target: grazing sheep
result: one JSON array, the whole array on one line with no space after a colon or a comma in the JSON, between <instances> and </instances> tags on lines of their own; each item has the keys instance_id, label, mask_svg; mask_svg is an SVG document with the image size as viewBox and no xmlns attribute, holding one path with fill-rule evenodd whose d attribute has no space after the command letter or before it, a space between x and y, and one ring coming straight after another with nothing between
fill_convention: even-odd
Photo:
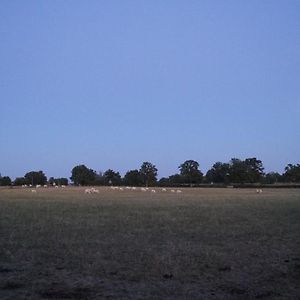
<instances>
[{"instance_id":1,"label":"grazing sheep","mask_svg":"<svg viewBox=\"0 0 300 300\"><path fill-rule=\"evenodd\" d=\"M156 190L152 189L151 192L152 193L156 193Z\"/></svg>"},{"instance_id":2,"label":"grazing sheep","mask_svg":"<svg viewBox=\"0 0 300 300\"><path fill-rule=\"evenodd\" d=\"M38 184L37 183L36 188L40 188L42 186Z\"/></svg>"},{"instance_id":3,"label":"grazing sheep","mask_svg":"<svg viewBox=\"0 0 300 300\"><path fill-rule=\"evenodd\" d=\"M174 193L175 193L175 190L172 189L171 192Z\"/></svg>"},{"instance_id":4,"label":"grazing sheep","mask_svg":"<svg viewBox=\"0 0 300 300\"><path fill-rule=\"evenodd\" d=\"M262 193L263 192L262 189L256 189L256 193Z\"/></svg>"},{"instance_id":5,"label":"grazing sheep","mask_svg":"<svg viewBox=\"0 0 300 300\"><path fill-rule=\"evenodd\" d=\"M94 187L90 188L85 189L85 193L88 194L98 193L97 194L99 193L99 190L94 188Z\"/></svg>"},{"instance_id":6,"label":"grazing sheep","mask_svg":"<svg viewBox=\"0 0 300 300\"><path fill-rule=\"evenodd\" d=\"M166 192L168 190L166 188L162 188L162 192Z\"/></svg>"},{"instance_id":7,"label":"grazing sheep","mask_svg":"<svg viewBox=\"0 0 300 300\"><path fill-rule=\"evenodd\" d=\"M180 190L176 190L177 193L182 193L182 191Z\"/></svg>"},{"instance_id":8,"label":"grazing sheep","mask_svg":"<svg viewBox=\"0 0 300 300\"><path fill-rule=\"evenodd\" d=\"M61 185L62 189L63 188L67 187L65 185Z\"/></svg>"},{"instance_id":9,"label":"grazing sheep","mask_svg":"<svg viewBox=\"0 0 300 300\"><path fill-rule=\"evenodd\" d=\"M43 185L44 189L45 188L49 187L47 185Z\"/></svg>"},{"instance_id":10,"label":"grazing sheep","mask_svg":"<svg viewBox=\"0 0 300 300\"><path fill-rule=\"evenodd\" d=\"M85 189L85 191L83 191L87 194L90 194L91 193L91 189Z\"/></svg>"},{"instance_id":11,"label":"grazing sheep","mask_svg":"<svg viewBox=\"0 0 300 300\"><path fill-rule=\"evenodd\" d=\"M32 193L36 193L38 191L34 190L31 190Z\"/></svg>"},{"instance_id":12,"label":"grazing sheep","mask_svg":"<svg viewBox=\"0 0 300 300\"><path fill-rule=\"evenodd\" d=\"M145 188L141 188L142 193L143 192L146 192L146 189Z\"/></svg>"}]
</instances>

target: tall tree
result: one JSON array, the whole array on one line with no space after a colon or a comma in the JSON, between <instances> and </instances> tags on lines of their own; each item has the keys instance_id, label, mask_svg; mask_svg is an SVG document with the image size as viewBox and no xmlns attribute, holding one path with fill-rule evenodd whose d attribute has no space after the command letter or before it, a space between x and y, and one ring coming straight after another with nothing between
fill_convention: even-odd
<instances>
[{"instance_id":1,"label":"tall tree","mask_svg":"<svg viewBox=\"0 0 300 300\"><path fill-rule=\"evenodd\" d=\"M245 159L245 163L247 167L248 182L252 183L256 183L261 181L264 174L264 169L262 161L254 157L255 158L249 158Z\"/></svg>"},{"instance_id":2,"label":"tall tree","mask_svg":"<svg viewBox=\"0 0 300 300\"><path fill-rule=\"evenodd\" d=\"M201 183L203 178L203 174L199 169L199 164L197 161L191 160L187 160L179 166L180 171L180 175L183 176L184 179L186 183L192 184Z\"/></svg>"},{"instance_id":3,"label":"tall tree","mask_svg":"<svg viewBox=\"0 0 300 300\"><path fill-rule=\"evenodd\" d=\"M237 183L251 183L260 182L264 173L263 172L264 169L261 161L256 159L257 158L248 158L244 161L236 158L232 158L230 162L230 166L229 171L230 182Z\"/></svg>"},{"instance_id":4,"label":"tall tree","mask_svg":"<svg viewBox=\"0 0 300 300\"><path fill-rule=\"evenodd\" d=\"M156 166L149 162L143 162L142 166L141 164L140 172L139 170L142 180L143 184L147 185L145 186L154 185L157 181L157 170Z\"/></svg>"},{"instance_id":5,"label":"tall tree","mask_svg":"<svg viewBox=\"0 0 300 300\"><path fill-rule=\"evenodd\" d=\"M288 164L285 168L285 173L283 175L284 181L289 182L300 182L300 164L295 165L291 164Z\"/></svg>"},{"instance_id":6,"label":"tall tree","mask_svg":"<svg viewBox=\"0 0 300 300\"><path fill-rule=\"evenodd\" d=\"M26 181L27 184L38 185L42 185L46 184L47 180L47 178L43 171L33 171L26 173L24 177L25 177Z\"/></svg>"},{"instance_id":7,"label":"tall tree","mask_svg":"<svg viewBox=\"0 0 300 300\"><path fill-rule=\"evenodd\" d=\"M27 184L27 182L25 178L23 177L17 177L14 181L14 185L19 186Z\"/></svg>"},{"instance_id":8,"label":"tall tree","mask_svg":"<svg viewBox=\"0 0 300 300\"><path fill-rule=\"evenodd\" d=\"M139 171L135 169L136 170L131 170L126 173L124 177L124 183L125 185L134 186L139 186L143 184L142 176L141 175Z\"/></svg>"},{"instance_id":9,"label":"tall tree","mask_svg":"<svg viewBox=\"0 0 300 300\"><path fill-rule=\"evenodd\" d=\"M232 158L230 162L230 166L229 173L230 182L235 183L243 183L247 182L247 168L244 162L244 161L241 160L237 158Z\"/></svg>"},{"instance_id":10,"label":"tall tree","mask_svg":"<svg viewBox=\"0 0 300 300\"><path fill-rule=\"evenodd\" d=\"M77 185L86 185L93 184L94 181L96 176L96 172L93 170L88 168L84 165L78 165L73 168L71 172L72 174L73 175L69 178Z\"/></svg>"},{"instance_id":11,"label":"tall tree","mask_svg":"<svg viewBox=\"0 0 300 300\"><path fill-rule=\"evenodd\" d=\"M263 182L267 184L275 184L273 183L281 182L282 180L282 175L281 175L277 172L270 172L266 174L265 175L263 179Z\"/></svg>"},{"instance_id":12,"label":"tall tree","mask_svg":"<svg viewBox=\"0 0 300 300\"><path fill-rule=\"evenodd\" d=\"M211 169L207 171L206 175L206 179L208 182L221 183L227 183L229 180L229 170L230 168L228 163L216 162L212 167Z\"/></svg>"},{"instance_id":13,"label":"tall tree","mask_svg":"<svg viewBox=\"0 0 300 300\"><path fill-rule=\"evenodd\" d=\"M186 182L185 177L179 174L175 174L168 177L168 179L169 183L172 185L179 185Z\"/></svg>"},{"instance_id":14,"label":"tall tree","mask_svg":"<svg viewBox=\"0 0 300 300\"><path fill-rule=\"evenodd\" d=\"M4 177L0 177L0 186L10 186L12 182L9 176L2 176Z\"/></svg>"},{"instance_id":15,"label":"tall tree","mask_svg":"<svg viewBox=\"0 0 300 300\"><path fill-rule=\"evenodd\" d=\"M111 169L107 169L109 170L105 171L103 175L105 184L108 185L120 185L121 183L121 176L119 172L116 172Z\"/></svg>"}]
</instances>

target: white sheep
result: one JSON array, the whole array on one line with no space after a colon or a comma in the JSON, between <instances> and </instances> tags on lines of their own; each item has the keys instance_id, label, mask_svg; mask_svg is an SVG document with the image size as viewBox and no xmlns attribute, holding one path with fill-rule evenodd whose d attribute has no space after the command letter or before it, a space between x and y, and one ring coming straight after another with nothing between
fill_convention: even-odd
<instances>
[{"instance_id":1,"label":"white sheep","mask_svg":"<svg viewBox=\"0 0 300 300\"><path fill-rule=\"evenodd\" d=\"M94 188L93 186L91 189L92 194L93 193L99 193L99 190Z\"/></svg>"},{"instance_id":2,"label":"white sheep","mask_svg":"<svg viewBox=\"0 0 300 300\"><path fill-rule=\"evenodd\" d=\"M31 190L32 193L36 193L38 191L34 190Z\"/></svg>"},{"instance_id":3,"label":"white sheep","mask_svg":"<svg viewBox=\"0 0 300 300\"><path fill-rule=\"evenodd\" d=\"M166 188L162 188L162 192L166 192L168 190Z\"/></svg>"},{"instance_id":4,"label":"white sheep","mask_svg":"<svg viewBox=\"0 0 300 300\"><path fill-rule=\"evenodd\" d=\"M152 193L156 193L156 190L152 189L151 192Z\"/></svg>"},{"instance_id":5,"label":"white sheep","mask_svg":"<svg viewBox=\"0 0 300 300\"><path fill-rule=\"evenodd\" d=\"M182 193L182 191L180 190L176 190L177 193Z\"/></svg>"}]
</instances>

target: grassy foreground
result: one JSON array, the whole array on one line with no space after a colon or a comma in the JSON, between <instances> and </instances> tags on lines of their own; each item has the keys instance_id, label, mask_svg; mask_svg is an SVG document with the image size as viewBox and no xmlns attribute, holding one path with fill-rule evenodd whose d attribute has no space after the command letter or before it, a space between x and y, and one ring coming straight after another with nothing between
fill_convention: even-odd
<instances>
[{"instance_id":1,"label":"grassy foreground","mask_svg":"<svg viewBox=\"0 0 300 300\"><path fill-rule=\"evenodd\" d=\"M300 189L267 190L257 195L254 189L185 189L179 194L157 190L157 193L134 191L114 191L102 187L99 194L85 194L82 188L53 189L49 188L32 193L30 189L0 189L0 299L300 299Z\"/></svg>"}]
</instances>

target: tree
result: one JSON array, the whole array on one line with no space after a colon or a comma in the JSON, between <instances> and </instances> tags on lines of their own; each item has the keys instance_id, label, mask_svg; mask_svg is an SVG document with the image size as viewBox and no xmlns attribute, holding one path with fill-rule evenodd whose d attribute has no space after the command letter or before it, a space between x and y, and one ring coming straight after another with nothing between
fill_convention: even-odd
<instances>
[{"instance_id":1,"label":"tree","mask_svg":"<svg viewBox=\"0 0 300 300\"><path fill-rule=\"evenodd\" d=\"M5 177L0 177L0 186L10 186L12 182L9 176L3 176Z\"/></svg>"},{"instance_id":2,"label":"tree","mask_svg":"<svg viewBox=\"0 0 300 300\"><path fill-rule=\"evenodd\" d=\"M243 161L239 159L235 158L232 158L230 162L229 172L230 182L239 183L251 183L260 182L264 174L263 171L264 170L263 165L261 161L256 159L257 158L247 158L247 159Z\"/></svg>"},{"instance_id":3,"label":"tree","mask_svg":"<svg viewBox=\"0 0 300 300\"><path fill-rule=\"evenodd\" d=\"M141 176L142 180L142 183L147 186L152 185L154 185L157 181L157 168L152 163L148 162L143 162L143 164L142 164L139 172Z\"/></svg>"},{"instance_id":4,"label":"tree","mask_svg":"<svg viewBox=\"0 0 300 300\"><path fill-rule=\"evenodd\" d=\"M48 180L48 184L50 185L54 185L55 183L55 181L54 177L50 177Z\"/></svg>"},{"instance_id":5,"label":"tree","mask_svg":"<svg viewBox=\"0 0 300 300\"><path fill-rule=\"evenodd\" d=\"M186 160L184 163L179 166L180 171L180 175L183 176L185 182L190 184L194 184L201 183L201 182L203 178L203 174L199 169L199 164L197 161L191 160Z\"/></svg>"},{"instance_id":6,"label":"tree","mask_svg":"<svg viewBox=\"0 0 300 300\"><path fill-rule=\"evenodd\" d=\"M212 167L211 169L207 171L206 176L206 180L207 182L222 183L228 183L229 179L229 171L230 167L228 163L216 162Z\"/></svg>"},{"instance_id":7,"label":"tree","mask_svg":"<svg viewBox=\"0 0 300 300\"><path fill-rule=\"evenodd\" d=\"M104 179L104 182L107 186L109 184L116 185L120 185L122 180L121 181L121 176L119 172L116 172L111 169L106 170L103 175Z\"/></svg>"},{"instance_id":8,"label":"tree","mask_svg":"<svg viewBox=\"0 0 300 300\"><path fill-rule=\"evenodd\" d=\"M242 160L236 158L232 158L230 162L229 174L230 182L235 183L242 183L247 182L247 168L245 164Z\"/></svg>"},{"instance_id":9,"label":"tree","mask_svg":"<svg viewBox=\"0 0 300 300\"><path fill-rule=\"evenodd\" d=\"M96 176L95 177L94 184L99 186L104 185L105 185L105 178L102 172L100 171L94 175Z\"/></svg>"},{"instance_id":10,"label":"tree","mask_svg":"<svg viewBox=\"0 0 300 300\"><path fill-rule=\"evenodd\" d=\"M71 172L72 174L73 175L69 178L74 182L75 185L88 185L93 183L95 179L96 175L96 172L93 170L88 168L84 165L78 165L73 168Z\"/></svg>"},{"instance_id":11,"label":"tree","mask_svg":"<svg viewBox=\"0 0 300 300\"><path fill-rule=\"evenodd\" d=\"M185 183L185 179L182 175L178 174L174 174L174 175L169 176L169 183L174 186L179 185Z\"/></svg>"},{"instance_id":12,"label":"tree","mask_svg":"<svg viewBox=\"0 0 300 300\"><path fill-rule=\"evenodd\" d=\"M283 175L284 181L289 182L300 182L300 164L295 165L291 164L288 164L285 168L285 173Z\"/></svg>"},{"instance_id":13,"label":"tree","mask_svg":"<svg viewBox=\"0 0 300 300\"><path fill-rule=\"evenodd\" d=\"M170 183L169 178L164 177L160 178L160 180L158 181L158 185L161 186L170 186Z\"/></svg>"},{"instance_id":14,"label":"tree","mask_svg":"<svg viewBox=\"0 0 300 300\"><path fill-rule=\"evenodd\" d=\"M263 171L264 169L262 162L262 161L254 157L255 158L249 158L245 159L245 163L247 167L248 182L252 183L256 183L261 181L263 177L264 173Z\"/></svg>"},{"instance_id":15,"label":"tree","mask_svg":"<svg viewBox=\"0 0 300 300\"><path fill-rule=\"evenodd\" d=\"M275 172L270 172L266 174L263 179L263 182L267 184L273 184L279 182L283 181L282 180L282 176L279 173Z\"/></svg>"},{"instance_id":16,"label":"tree","mask_svg":"<svg viewBox=\"0 0 300 300\"><path fill-rule=\"evenodd\" d=\"M143 182L142 177L140 173L136 168L135 170L131 170L126 173L123 180L125 185L134 186L139 186L143 184Z\"/></svg>"},{"instance_id":17,"label":"tree","mask_svg":"<svg viewBox=\"0 0 300 300\"><path fill-rule=\"evenodd\" d=\"M47 180L47 178L43 172L44 171L32 171L27 173L26 173L24 177L25 177L26 181L27 184L38 185L42 185L46 184Z\"/></svg>"},{"instance_id":18,"label":"tree","mask_svg":"<svg viewBox=\"0 0 300 300\"><path fill-rule=\"evenodd\" d=\"M14 183L12 183L16 186L19 186L27 184L26 179L23 177L17 177L14 181Z\"/></svg>"},{"instance_id":19,"label":"tree","mask_svg":"<svg viewBox=\"0 0 300 300\"><path fill-rule=\"evenodd\" d=\"M64 185L68 185L68 179L66 178L58 178L50 177L48 181L49 184L52 185L57 185L59 186Z\"/></svg>"}]
</instances>

